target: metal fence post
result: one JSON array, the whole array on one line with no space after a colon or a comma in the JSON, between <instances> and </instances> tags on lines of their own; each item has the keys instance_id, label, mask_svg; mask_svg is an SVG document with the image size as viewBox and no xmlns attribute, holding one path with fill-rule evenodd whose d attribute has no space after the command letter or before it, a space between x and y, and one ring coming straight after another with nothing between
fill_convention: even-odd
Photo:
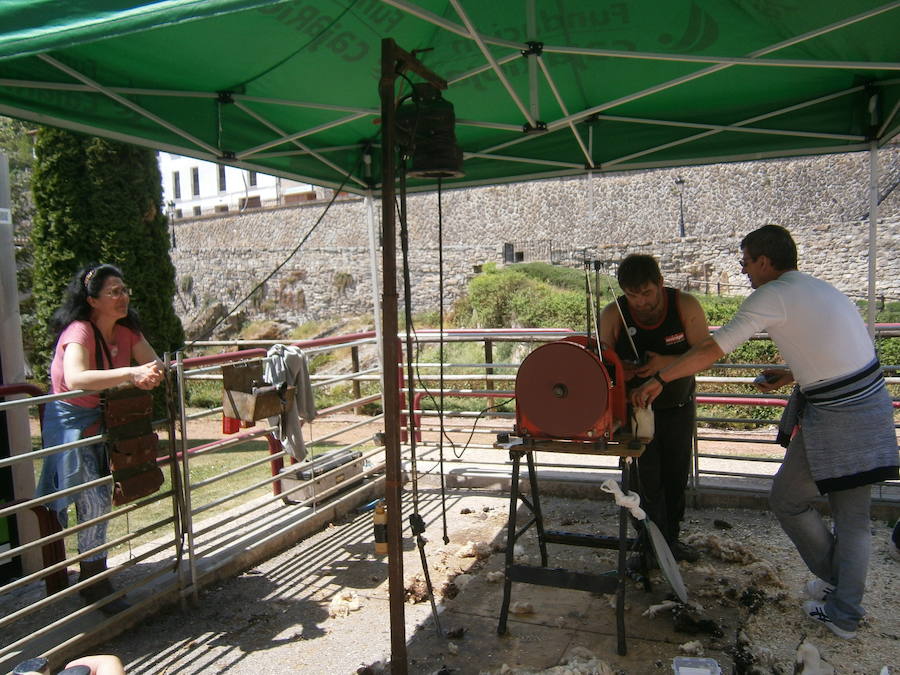
<instances>
[{"instance_id":1,"label":"metal fence post","mask_svg":"<svg viewBox=\"0 0 900 675\"><path fill-rule=\"evenodd\" d=\"M358 347L355 345L351 347L351 356L353 371L355 375L358 375L360 368L360 364ZM352 390L354 399L358 399L361 398L361 390L359 380L355 378L352 381ZM353 410L354 414L359 414L360 407L354 405Z\"/></svg>"},{"instance_id":2,"label":"metal fence post","mask_svg":"<svg viewBox=\"0 0 900 675\"><path fill-rule=\"evenodd\" d=\"M494 370L491 366L493 359L492 341L489 339L484 339L484 346L485 362L487 365L485 371L486 375L489 376L494 374ZM485 387L489 391L494 389L493 380L486 376ZM491 406L491 398L487 399L487 404Z\"/></svg>"}]
</instances>

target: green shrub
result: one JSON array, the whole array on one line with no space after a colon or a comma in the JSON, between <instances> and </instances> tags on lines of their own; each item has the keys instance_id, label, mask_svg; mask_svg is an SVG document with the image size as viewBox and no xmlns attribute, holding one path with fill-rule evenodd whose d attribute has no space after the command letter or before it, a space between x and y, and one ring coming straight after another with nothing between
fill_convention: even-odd
<instances>
[{"instance_id":1,"label":"green shrub","mask_svg":"<svg viewBox=\"0 0 900 675\"><path fill-rule=\"evenodd\" d=\"M223 397L223 389L221 381L215 380L206 380L188 379L186 382L186 398L189 405L201 408L214 408L222 405Z\"/></svg>"},{"instance_id":2,"label":"green shrub","mask_svg":"<svg viewBox=\"0 0 900 675\"><path fill-rule=\"evenodd\" d=\"M583 270L540 262L516 264L512 269L532 279L560 289L583 292L585 288L585 274ZM600 280L601 288L605 288L608 281L615 281L606 275L601 275ZM590 283L594 285L594 274L590 272Z\"/></svg>"},{"instance_id":3,"label":"green shrub","mask_svg":"<svg viewBox=\"0 0 900 675\"><path fill-rule=\"evenodd\" d=\"M880 338L876 340L876 348L882 365L889 366L897 366L900 371L900 338Z\"/></svg>"},{"instance_id":4,"label":"green shrub","mask_svg":"<svg viewBox=\"0 0 900 675\"><path fill-rule=\"evenodd\" d=\"M511 299L510 305L519 325L525 327L537 327L552 328L557 327L584 328L585 306L584 293L564 290L556 291L546 286L536 285L525 289Z\"/></svg>"},{"instance_id":5,"label":"green shrub","mask_svg":"<svg viewBox=\"0 0 900 675\"><path fill-rule=\"evenodd\" d=\"M714 326L721 326L728 322L734 316L744 298L713 296L696 295L706 314L709 325Z\"/></svg>"},{"instance_id":6,"label":"green shrub","mask_svg":"<svg viewBox=\"0 0 900 675\"><path fill-rule=\"evenodd\" d=\"M474 278L469 284L469 297L473 318L477 327L486 328L499 328L513 325L513 315L509 300L528 286L535 283L522 273L508 270L504 270L499 272L489 271Z\"/></svg>"}]
</instances>

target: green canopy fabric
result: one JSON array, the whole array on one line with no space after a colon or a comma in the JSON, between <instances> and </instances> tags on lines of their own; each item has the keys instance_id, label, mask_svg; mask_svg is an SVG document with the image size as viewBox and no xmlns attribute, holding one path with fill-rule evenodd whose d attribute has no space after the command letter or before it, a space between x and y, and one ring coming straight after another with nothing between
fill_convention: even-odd
<instances>
[{"instance_id":1,"label":"green canopy fabric","mask_svg":"<svg viewBox=\"0 0 900 675\"><path fill-rule=\"evenodd\" d=\"M387 36L419 59L450 84L444 96L455 105L458 141L465 154L464 177L443 182L448 187L643 168L859 150L891 140L900 126L900 2L881 3L868 0L629 0L500 0L292 0L284 3L255 0L7 0L0 4L0 114L125 140L181 154L333 187L347 179L346 191L363 192L380 181L378 152L369 178L361 160L364 149L379 146L380 41ZM432 189L433 182L418 180L409 189Z\"/></svg>"}]
</instances>

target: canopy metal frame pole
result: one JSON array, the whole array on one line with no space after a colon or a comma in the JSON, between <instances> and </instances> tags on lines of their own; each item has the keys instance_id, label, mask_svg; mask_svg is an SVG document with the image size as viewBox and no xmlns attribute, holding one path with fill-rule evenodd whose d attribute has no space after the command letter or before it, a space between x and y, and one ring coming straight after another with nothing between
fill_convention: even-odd
<instances>
[{"instance_id":1,"label":"canopy metal frame pole","mask_svg":"<svg viewBox=\"0 0 900 675\"><path fill-rule=\"evenodd\" d=\"M335 163L330 161L321 154L303 143L295 136L290 142L306 153L334 170L339 174L344 173L344 169ZM276 125L246 106L238 102L234 102L235 107L283 137L288 135ZM248 151L236 154L237 159L242 160L257 154L258 152L248 150ZM366 186L366 183L356 176L350 175L349 179L361 186Z\"/></svg>"},{"instance_id":2,"label":"canopy metal frame pole","mask_svg":"<svg viewBox=\"0 0 900 675\"><path fill-rule=\"evenodd\" d=\"M374 198L371 190L366 193L365 204L367 215L367 222L369 249L370 271L372 290L373 315L376 337L376 341L381 377L382 405L384 410L384 393L386 389L386 373L383 350L383 337L381 307L378 295L378 290L380 286L377 260L378 242L374 210ZM368 154L367 165L371 165L371 156Z\"/></svg>"},{"instance_id":3,"label":"canopy metal frame pole","mask_svg":"<svg viewBox=\"0 0 900 675\"><path fill-rule=\"evenodd\" d=\"M874 339L876 312L876 271L877 249L878 199L878 184L879 172L878 149L877 141L871 141L869 155L869 220L868 237L869 241L868 260L868 288L867 321L870 336Z\"/></svg>"},{"instance_id":4,"label":"canopy metal frame pole","mask_svg":"<svg viewBox=\"0 0 900 675\"><path fill-rule=\"evenodd\" d=\"M396 118L395 85L397 77L409 69L439 89L446 90L447 83L429 70L412 55L399 48L392 38L384 38L381 43L381 75L379 83L382 127L382 223L383 239L382 306L384 383L385 459L386 466L385 493L387 516L389 602L391 637L391 671L396 675L406 675L408 667L405 631L405 593L403 575L402 517L401 508L402 464L400 437L400 393L399 380L400 348L398 336L398 295L397 291L395 186L396 178Z\"/></svg>"},{"instance_id":5,"label":"canopy metal frame pole","mask_svg":"<svg viewBox=\"0 0 900 675\"><path fill-rule=\"evenodd\" d=\"M496 59L487 47L482 37L475 29L474 25L458 0L449 0L452 6L465 25L470 38L475 42L485 59L490 65L501 84L506 90L511 100L521 113L530 127L534 128L537 122L522 101Z\"/></svg>"}]
</instances>

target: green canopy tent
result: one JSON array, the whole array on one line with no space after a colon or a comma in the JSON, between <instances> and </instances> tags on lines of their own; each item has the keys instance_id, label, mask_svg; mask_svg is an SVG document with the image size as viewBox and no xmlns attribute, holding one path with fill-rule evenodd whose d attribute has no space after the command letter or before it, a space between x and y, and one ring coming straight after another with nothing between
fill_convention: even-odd
<instances>
[{"instance_id":1,"label":"green canopy tent","mask_svg":"<svg viewBox=\"0 0 900 675\"><path fill-rule=\"evenodd\" d=\"M867 149L892 138L900 127L900 40L900 5L869 0L826 0L816 3L700 0L609 2L585 0L482 2L474 0L296 0L285 2L254 0L67 0L7 0L0 7L0 113L138 143L181 154L334 187L357 166L361 149L379 138L379 40L388 36L406 51L429 49L418 58L450 83L446 96L456 107L458 140L465 154L466 176L446 183L447 187L596 172ZM357 170L345 189L363 194L370 184ZM409 189L430 189L434 185L420 181Z\"/></svg>"},{"instance_id":2,"label":"green canopy tent","mask_svg":"<svg viewBox=\"0 0 900 675\"><path fill-rule=\"evenodd\" d=\"M482 0L158 0L8 0L0 5L0 114L132 142L175 153L368 195L382 191L381 133L381 43L388 37L449 83L445 96L455 105L457 138L465 157L464 177L442 179L447 188L592 173L861 150L870 151L870 309L873 313L877 210L877 148L895 137L900 124L900 2L833 0L806 3L783 0L579 0L486 2ZM402 620L396 625L393 609L404 601L392 575L392 649L398 664L405 661ZM400 492L389 471L399 472L399 436L388 432L389 496ZM393 232L385 231L385 277L394 276ZM396 296L385 292L385 326L396 325ZM409 179L410 191L435 189L435 179ZM397 81L397 96L409 91L404 78L419 79L408 72Z\"/></svg>"}]
</instances>

